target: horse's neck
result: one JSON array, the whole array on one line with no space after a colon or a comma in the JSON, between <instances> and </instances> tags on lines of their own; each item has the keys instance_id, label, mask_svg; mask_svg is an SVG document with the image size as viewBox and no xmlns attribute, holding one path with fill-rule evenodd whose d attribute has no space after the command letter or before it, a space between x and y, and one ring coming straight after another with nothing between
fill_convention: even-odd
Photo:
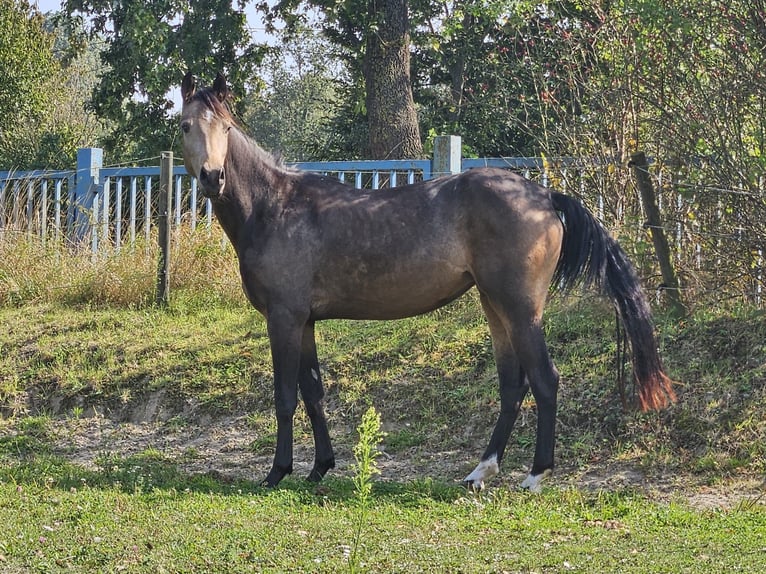
<instances>
[{"instance_id":1,"label":"horse's neck","mask_svg":"<svg viewBox=\"0 0 766 574\"><path fill-rule=\"evenodd\" d=\"M232 130L230 134L229 151L226 166L226 190L223 197L215 205L216 216L236 250L243 230L253 218L267 217L269 211L275 207L275 203L278 199L274 184L284 179L284 172L273 160L269 154L257 146L237 130Z\"/></svg>"}]
</instances>

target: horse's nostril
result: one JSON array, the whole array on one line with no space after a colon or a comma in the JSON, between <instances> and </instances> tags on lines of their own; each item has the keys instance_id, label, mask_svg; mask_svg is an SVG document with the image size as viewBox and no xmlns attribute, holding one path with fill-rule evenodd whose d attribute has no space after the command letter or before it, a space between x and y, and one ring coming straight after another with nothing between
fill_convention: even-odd
<instances>
[{"instance_id":1,"label":"horse's nostril","mask_svg":"<svg viewBox=\"0 0 766 574\"><path fill-rule=\"evenodd\" d=\"M225 181L225 170L222 168L219 173L218 178L218 182L219 184L223 184Z\"/></svg>"},{"instance_id":2,"label":"horse's nostril","mask_svg":"<svg viewBox=\"0 0 766 574\"><path fill-rule=\"evenodd\" d=\"M209 173L207 169L203 167L200 170L200 181L205 182L203 181L207 181L209 177Z\"/></svg>"}]
</instances>

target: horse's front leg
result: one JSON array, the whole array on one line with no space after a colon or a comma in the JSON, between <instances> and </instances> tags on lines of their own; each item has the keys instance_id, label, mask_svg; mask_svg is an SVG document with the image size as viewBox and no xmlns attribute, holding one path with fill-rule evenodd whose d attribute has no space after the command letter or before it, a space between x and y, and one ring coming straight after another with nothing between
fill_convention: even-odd
<instances>
[{"instance_id":1,"label":"horse's front leg","mask_svg":"<svg viewBox=\"0 0 766 574\"><path fill-rule=\"evenodd\" d=\"M277 425L277 445L272 469L262 484L267 487L274 487L288 474L292 473L293 453L293 419L297 404L297 391L303 331L307 319L291 310L283 307L269 308L267 324L272 356L274 375L274 394Z\"/></svg>"},{"instance_id":2,"label":"horse's front leg","mask_svg":"<svg viewBox=\"0 0 766 574\"><path fill-rule=\"evenodd\" d=\"M319 482L329 470L335 466L335 459L322 402L324 392L317 355L313 322L308 322L304 328L303 334L299 378L299 384L302 398L312 426L315 449L315 464L308 477L310 481Z\"/></svg>"}]
</instances>

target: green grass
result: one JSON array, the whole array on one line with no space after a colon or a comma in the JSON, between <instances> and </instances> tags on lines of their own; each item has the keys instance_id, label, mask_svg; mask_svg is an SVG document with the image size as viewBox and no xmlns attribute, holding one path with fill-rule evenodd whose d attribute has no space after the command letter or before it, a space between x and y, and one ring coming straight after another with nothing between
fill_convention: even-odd
<instances>
[{"instance_id":1,"label":"green grass","mask_svg":"<svg viewBox=\"0 0 766 574\"><path fill-rule=\"evenodd\" d=\"M319 490L289 479L281 490L265 491L249 483L225 484L179 475L166 468L156 473L145 461L125 461L126 470L90 474L42 460L33 477L17 468L3 471L0 486L0 520L4 526L0 539L0 569L9 572L212 572L347 572L357 510L350 480L329 479ZM421 482L406 484L378 484L373 491L359 550L359 568L367 572L759 572L766 566L766 515L762 506L700 511L675 502L658 504L632 492L588 493L567 489L549 489L539 496L499 489L487 495L468 495L461 489ZM139 485L126 483L123 472L147 473L147 480Z\"/></svg>"},{"instance_id":2,"label":"green grass","mask_svg":"<svg viewBox=\"0 0 766 574\"><path fill-rule=\"evenodd\" d=\"M0 412L15 421L24 414L45 414L79 420L97 413L135 421L159 419L180 430L190 417L246 412L252 424L254 451L265 452L273 446L271 362L264 321L242 303L218 304L180 294L168 309L79 306L44 303L0 308ZM558 461L563 467L576 468L601 460L631 461L649 473L687 472L716 480L721 475L766 473L766 322L760 310L739 310L694 317L681 324L659 323L662 352L671 376L678 381L679 403L665 412L644 414L622 408L615 378L614 318L609 309L595 300L552 301L546 328L550 350L562 375L558 432ZM319 356L328 393L328 412L333 428L353 428L368 405L375 405L382 416L386 447L393 453L424 453L458 449L478 455L496 417L498 398L491 345L475 296L471 296L427 316L396 322L325 322L318 327ZM528 463L534 438L535 405L530 397L526 399L505 462L511 469ZM300 412L297 429L310 440L307 422ZM350 448L349 431L336 438ZM153 398L160 403L156 410L146 409ZM625 382L628 400L634 390Z\"/></svg>"},{"instance_id":3,"label":"green grass","mask_svg":"<svg viewBox=\"0 0 766 574\"><path fill-rule=\"evenodd\" d=\"M104 451L91 469L69 461L61 447L60 427L77 426L95 412L126 416L151 393L163 392L166 433L183 433L196 419L246 411L252 451L270 457L274 444L268 345L263 322L243 305L198 303L182 298L167 310L69 306L52 303L0 308L0 381L5 419L0 432L0 572L185 572L298 571L443 572L655 572L762 571L766 566L766 510L763 499L743 498L719 509L695 508L685 502L687 495L764 476L766 328L760 311L744 310L696 317L681 325L660 323L659 331L670 373L681 382L679 404L662 413L623 412L614 383L613 318L605 307L588 300L552 304L547 327L551 350L563 375L557 457L560 470L540 497L515 491L511 480L500 476L488 493L472 496L450 481L469 468L425 469L421 479L378 482L371 493L354 564L350 562L359 513L352 482L340 467L317 489L291 477L279 491L266 491L241 475L189 474L180 469L182 461L153 448L133 455ZM385 435L381 442L389 456L417 458L445 450L460 451L474 463L490 432L497 403L490 344L473 296L434 314L396 323L332 322L319 327L320 356L328 390L328 411L337 448L348 452L356 438L352 430L371 403L381 414ZM570 478L584 472L608 473L620 464L641 471L651 480L675 481L657 501L655 490L617 487L591 491ZM532 458L535 408L530 399L525 404L503 465L506 472L522 468ZM312 438L306 420L299 414L295 441L310 446ZM256 479L268 468L252 469ZM196 409L183 411L191 400Z\"/></svg>"},{"instance_id":4,"label":"green grass","mask_svg":"<svg viewBox=\"0 0 766 574\"><path fill-rule=\"evenodd\" d=\"M0 244L0 572L333 572L354 570L376 572L757 572L766 569L766 500L763 495L766 458L766 317L762 310L737 307L700 310L681 322L657 318L660 351L678 387L679 403L659 414L623 409L617 382L614 312L593 297L556 298L548 307L545 330L551 353L562 376L557 432L557 472L539 497L515 490L519 475L533 458L536 412L533 399L525 400L499 475L482 494L470 495L455 482L473 468L487 441L499 407L490 339L474 293L430 315L394 322L325 321L317 329L320 364L327 392L326 406L340 465L318 488L290 476L276 492L259 488L275 446L270 356L264 321L242 299L230 252L205 236L194 236L176 267L170 307L152 307L153 280L121 288L147 265L130 258L76 258L53 270L61 255L28 244L14 251ZM190 463L205 461L204 445L192 443L181 451L164 447L167 440L196 436L201 427L238 417L242 422L245 452L258 457L254 467L232 468L210 459L211 472L188 470ZM381 416L381 464L398 463L373 488L361 515L351 462L359 421L372 405ZM73 457L77 441L100 416L122 421L121 433L142 425L154 428L154 442L127 452L107 444L87 464ZM312 438L306 415L298 411L295 436L301 463L310 464ZM640 480L617 481L620 472L636 473ZM698 497L723 497L706 505L691 503ZM634 389L624 381L626 399L632 402ZM602 477L594 489L585 477Z\"/></svg>"}]
</instances>

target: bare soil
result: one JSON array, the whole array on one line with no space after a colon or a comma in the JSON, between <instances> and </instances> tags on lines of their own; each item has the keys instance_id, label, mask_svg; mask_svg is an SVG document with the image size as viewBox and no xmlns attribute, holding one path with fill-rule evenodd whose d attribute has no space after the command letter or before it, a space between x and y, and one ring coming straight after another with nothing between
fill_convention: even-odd
<instances>
[{"instance_id":1,"label":"bare soil","mask_svg":"<svg viewBox=\"0 0 766 574\"><path fill-rule=\"evenodd\" d=\"M264 477L270 467L273 449L269 447L253 448L253 425L247 413L220 415L201 414L189 403L182 411L169 407L162 391L149 396L126 412L120 412L118 417L104 415L96 408L86 409L81 417L53 417L50 438L55 453L75 464L95 470L98 458L104 455L130 456L152 450L175 463L182 472L190 474L208 474L225 480L240 479L257 481ZM740 504L766 504L766 479L749 475L711 477L691 474L648 475L631 463L601 462L578 468L567 468L567 461L559 461L559 466L548 484L558 488L571 487L595 491L635 490L660 501L681 500L699 509L732 508ZM459 449L433 453L420 446L393 453L382 451L378 461L380 479L402 482L425 478L456 484L475 467L481 453L482 437L477 436L475 453ZM330 428L336 449L337 467L331 472L336 476L350 476L352 472L354 430L346 428ZM313 446L309 433L296 433L294 473L298 477L308 475L313 461ZM488 486L517 488L528 469L513 468L506 461L500 474Z\"/></svg>"}]
</instances>

